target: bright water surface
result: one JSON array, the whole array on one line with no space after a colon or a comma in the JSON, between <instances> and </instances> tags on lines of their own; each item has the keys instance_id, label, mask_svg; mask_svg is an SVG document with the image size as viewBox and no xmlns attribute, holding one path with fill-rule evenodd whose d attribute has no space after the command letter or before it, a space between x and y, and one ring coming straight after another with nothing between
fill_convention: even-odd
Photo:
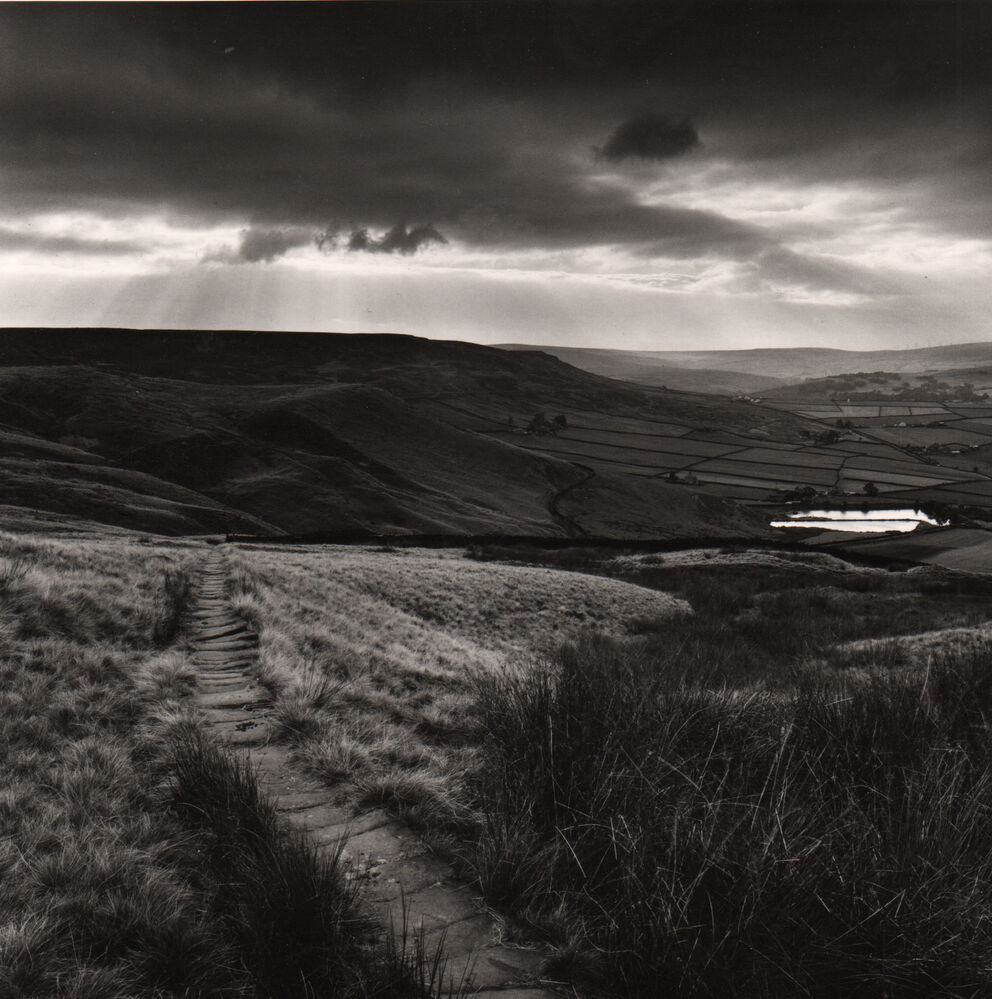
<instances>
[{"instance_id":1,"label":"bright water surface","mask_svg":"<svg viewBox=\"0 0 992 999\"><path fill-rule=\"evenodd\" d=\"M890 531L908 532L913 530L921 523L936 525L941 523L922 512L909 508L864 511L860 510L814 510L798 511L788 515L789 519L772 521L770 527L795 527L865 533L878 533Z\"/></svg>"}]
</instances>

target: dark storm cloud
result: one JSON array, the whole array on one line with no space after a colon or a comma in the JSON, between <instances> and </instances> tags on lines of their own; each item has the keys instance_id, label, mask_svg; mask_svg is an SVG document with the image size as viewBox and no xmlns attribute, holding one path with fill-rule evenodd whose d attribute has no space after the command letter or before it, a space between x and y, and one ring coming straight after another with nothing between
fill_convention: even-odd
<instances>
[{"instance_id":1,"label":"dark storm cloud","mask_svg":"<svg viewBox=\"0 0 992 999\"><path fill-rule=\"evenodd\" d=\"M341 90L367 98L392 93L425 74L439 73L502 89L539 84L642 84L646 82L720 83L730 89L773 81L782 88L825 88L857 94L869 91L894 101L924 100L992 79L988 48L992 11L983 0L953 2L892 0L852 3L839 0L644 0L518 0L474 0L468 3L298 3L145 5L137 12L104 8L101 16L147 39L164 42L177 52L222 57L227 48L236 63L307 88Z\"/></svg>"},{"instance_id":2,"label":"dark storm cloud","mask_svg":"<svg viewBox=\"0 0 992 999\"><path fill-rule=\"evenodd\" d=\"M715 213L642 203L630 187L589 184L589 167L623 163L623 173L635 172L637 160L676 158L699 144L694 121L706 121L706 154L775 177L921 180L960 174L975 217L988 210L988 146L982 87L988 83L992 13L975 6L855 4L534 3L401 3L0 6L7 38L0 66L0 128L4 137L2 192L7 213L73 209L161 212L193 224L205 220L251 224L239 246L218 252L230 263L267 262L308 241L333 218L335 231L388 233L367 239L360 249L403 253L431 242L395 227L396 219L429 219L447 237L483 247L560 248L622 244L645 257L712 254L776 265L767 233ZM636 116L616 126L630 107L665 107L690 117ZM943 139L960 119L968 141L960 151ZM955 218L960 208L932 197L925 210ZM602 160L594 165L587 151L606 136ZM818 280L850 282L850 278L820 269Z\"/></svg>"},{"instance_id":3,"label":"dark storm cloud","mask_svg":"<svg viewBox=\"0 0 992 999\"><path fill-rule=\"evenodd\" d=\"M305 245L313 241L314 237L312 233L304 230L280 229L267 229L251 228L243 234L239 250L241 257L248 262L271 261L291 249Z\"/></svg>"},{"instance_id":4,"label":"dark storm cloud","mask_svg":"<svg viewBox=\"0 0 992 999\"><path fill-rule=\"evenodd\" d=\"M347 250L352 251L361 251L375 253L397 253L411 255L421 248L433 244L444 244L448 242L442 234L432 225L428 224L414 226L408 229L405 224L399 223L379 238L372 236L366 228L353 230L347 241Z\"/></svg>"},{"instance_id":5,"label":"dark storm cloud","mask_svg":"<svg viewBox=\"0 0 992 999\"><path fill-rule=\"evenodd\" d=\"M576 151L586 148L583 118L560 127L546 117L564 117L547 102L502 101L462 89L454 100L450 86L425 85L409 97L381 106L326 105L251 80L220 57L217 69L197 67L212 83L208 90L184 63L182 74L159 48L134 52L114 39L113 51L68 48L54 67L27 57L33 47L25 44L20 64L6 70L20 86L0 89L0 117L7 133L7 206L28 209L55 202L99 209L112 201L170 205L177 213L223 219L253 218L242 245L224 258L232 261L268 260L307 241L303 234L332 218L344 221L337 228L390 230L383 242L362 248L396 252L415 249L448 232L481 245L558 247L685 239L688 247L740 238L740 226L712 215L638 205L622 189L591 190L576 163L566 162L570 127L582 136L571 141ZM396 218L431 219L437 228L400 232ZM498 229L479 222L486 218L501 220ZM546 149L535 137L548 134Z\"/></svg>"},{"instance_id":6,"label":"dark storm cloud","mask_svg":"<svg viewBox=\"0 0 992 999\"><path fill-rule=\"evenodd\" d=\"M252 227L242 231L238 247L224 247L209 253L203 258L205 262L219 262L231 264L264 262L270 263L290 250L317 241L318 235L311 230L300 228Z\"/></svg>"},{"instance_id":7,"label":"dark storm cloud","mask_svg":"<svg viewBox=\"0 0 992 999\"><path fill-rule=\"evenodd\" d=\"M695 128L687 118L675 119L663 114L647 113L634 116L622 123L610 136L605 144L596 151L598 156L611 161L618 161L633 157L649 160L664 160L686 153L701 144Z\"/></svg>"}]
</instances>

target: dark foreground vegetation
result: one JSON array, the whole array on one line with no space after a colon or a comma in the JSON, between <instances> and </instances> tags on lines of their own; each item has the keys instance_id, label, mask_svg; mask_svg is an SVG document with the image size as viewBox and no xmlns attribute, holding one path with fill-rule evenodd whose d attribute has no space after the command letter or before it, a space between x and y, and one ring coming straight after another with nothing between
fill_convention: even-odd
<instances>
[{"instance_id":1,"label":"dark foreground vegetation","mask_svg":"<svg viewBox=\"0 0 992 999\"><path fill-rule=\"evenodd\" d=\"M891 575L750 566L648 566L630 570L639 580L690 597L696 612L624 640L589 637L544 662L482 680L479 699L486 753L475 787L485 815L474 864L487 897L562 945L561 971L605 993L633 997L830 997L987 996L992 994L992 760L988 726L992 697L989 643L920 657L890 642L872 652L836 646L841 640L987 620L987 584L930 572Z\"/></svg>"},{"instance_id":2,"label":"dark foreground vegetation","mask_svg":"<svg viewBox=\"0 0 992 999\"><path fill-rule=\"evenodd\" d=\"M178 637L197 552L182 546L147 548L128 539L58 541L0 536L0 878L0 995L7 999L121 999L125 997L254 999L327 996L418 999L438 993L420 982L419 971L432 971L432 956L383 943L362 914L354 887L335 858L320 857L305 840L285 830L245 766L204 741L184 700L196 681L180 646L163 647Z\"/></svg>"}]
</instances>

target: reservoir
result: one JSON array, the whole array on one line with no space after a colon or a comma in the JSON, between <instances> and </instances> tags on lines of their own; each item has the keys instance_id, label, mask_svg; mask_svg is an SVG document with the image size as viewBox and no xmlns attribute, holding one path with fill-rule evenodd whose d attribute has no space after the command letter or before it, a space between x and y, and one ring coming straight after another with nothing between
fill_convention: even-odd
<instances>
[{"instance_id":1,"label":"reservoir","mask_svg":"<svg viewBox=\"0 0 992 999\"><path fill-rule=\"evenodd\" d=\"M938 526L942 523L919 510L909 508L861 510L807 510L790 513L787 520L775 520L770 523L771 527L800 528L866 533L876 533L896 531L906 532L914 530L919 524Z\"/></svg>"}]
</instances>

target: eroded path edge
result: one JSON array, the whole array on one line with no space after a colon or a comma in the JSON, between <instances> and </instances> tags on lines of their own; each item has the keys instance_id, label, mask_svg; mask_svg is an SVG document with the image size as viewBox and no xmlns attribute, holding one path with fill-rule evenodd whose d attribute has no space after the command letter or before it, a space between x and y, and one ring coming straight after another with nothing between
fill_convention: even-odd
<instances>
[{"instance_id":1,"label":"eroded path edge","mask_svg":"<svg viewBox=\"0 0 992 999\"><path fill-rule=\"evenodd\" d=\"M294 763L290 748L277 742L269 693L257 680L258 639L231 607L225 593L227 569L222 551L216 549L206 559L191 615L191 634L198 685L195 697L205 729L222 745L247 754L262 789L288 823L304 830L322 848L334 852L343 841L343 858L363 881L363 897L381 924L401 943L404 924L411 935L423 929L425 946L432 948L443 938L447 961L447 985L456 987L464 981L470 994L500 996L504 999L549 999L559 994L540 979L549 951L511 946L500 941L501 921L483 909L471 890L456 878L450 864L434 854L410 828L381 809L355 813L350 806L337 803L333 791L305 773Z\"/></svg>"}]
</instances>

